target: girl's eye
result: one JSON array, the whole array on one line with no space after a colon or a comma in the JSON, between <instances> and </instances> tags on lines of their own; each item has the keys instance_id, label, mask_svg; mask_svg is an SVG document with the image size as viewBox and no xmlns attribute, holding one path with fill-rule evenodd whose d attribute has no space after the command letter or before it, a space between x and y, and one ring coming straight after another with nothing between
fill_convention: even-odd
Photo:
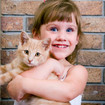
<instances>
[{"instance_id":1,"label":"girl's eye","mask_svg":"<svg viewBox=\"0 0 105 105\"><path fill-rule=\"evenodd\" d=\"M36 56L40 56L40 53L38 52L34 55Z\"/></svg>"},{"instance_id":2,"label":"girl's eye","mask_svg":"<svg viewBox=\"0 0 105 105\"><path fill-rule=\"evenodd\" d=\"M68 32L72 32L74 30L71 28L69 28L65 31Z\"/></svg>"},{"instance_id":3,"label":"girl's eye","mask_svg":"<svg viewBox=\"0 0 105 105\"><path fill-rule=\"evenodd\" d=\"M59 30L55 27L54 27L49 30L56 32Z\"/></svg>"},{"instance_id":4,"label":"girl's eye","mask_svg":"<svg viewBox=\"0 0 105 105\"><path fill-rule=\"evenodd\" d=\"M29 52L28 50L24 50L25 54L27 54L28 56Z\"/></svg>"}]
</instances>

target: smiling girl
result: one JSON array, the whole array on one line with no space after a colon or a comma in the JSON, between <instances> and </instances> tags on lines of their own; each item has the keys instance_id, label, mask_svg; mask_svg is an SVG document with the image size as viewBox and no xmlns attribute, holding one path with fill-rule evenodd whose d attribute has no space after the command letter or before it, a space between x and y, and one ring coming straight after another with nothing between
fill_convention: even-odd
<instances>
[{"instance_id":1,"label":"smiling girl","mask_svg":"<svg viewBox=\"0 0 105 105\"><path fill-rule=\"evenodd\" d=\"M38 71L42 70L47 73L40 74L38 78L33 78L31 77L35 77L35 68L23 73L22 74L21 76L17 76L13 81L9 83L8 88L8 90L12 98L17 100L20 101L26 93L36 95L34 96L39 96L46 99L55 101L64 102L70 102L71 105L81 105L81 102L82 94L86 85L87 80L88 76L87 70L81 65L73 65L72 62L79 46L83 35L81 29L80 17L80 13L76 5L70 0L47 0L41 4L35 14L34 22L32 31L34 38L41 39L50 38L51 40L51 46L50 50L51 58L46 61L46 63L39 67L41 69ZM49 72L53 72L48 70L53 67L51 66L58 67L58 63L56 62L58 62L62 65L63 65L65 71L63 72L64 78L61 80L49 80L45 78L44 79L45 75L49 76ZM24 105L24 103L22 104L18 102L14 104L17 105ZM66 60L69 58L69 61Z\"/></svg>"}]
</instances>

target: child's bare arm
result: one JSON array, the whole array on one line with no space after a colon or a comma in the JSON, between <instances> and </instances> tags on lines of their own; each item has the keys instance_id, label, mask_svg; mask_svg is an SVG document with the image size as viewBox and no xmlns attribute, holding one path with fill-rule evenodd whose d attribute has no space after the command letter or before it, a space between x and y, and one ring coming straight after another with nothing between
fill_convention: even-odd
<instances>
[{"instance_id":1,"label":"child's bare arm","mask_svg":"<svg viewBox=\"0 0 105 105\"><path fill-rule=\"evenodd\" d=\"M39 66L35 67L30 70L26 71L22 73L21 76L20 76L17 76L15 80L12 80L12 82L16 80L17 81L18 81L18 83L14 86L18 87L19 86L19 87L18 92L18 93L17 93L16 89L14 92L13 89L9 89L10 94L13 94L11 93L16 94L17 94L20 92L21 93L21 91L20 91L19 90L21 90L21 89L22 84L20 83L20 85L18 85L16 85L20 82L17 80L17 79L22 77L33 78L34 79L38 79L42 80L43 79L47 79L49 77L50 73L54 72L57 76L61 77L63 73L64 69L64 66L58 61L54 59L50 58L45 62L45 63ZM24 91L23 93L25 94Z\"/></svg>"},{"instance_id":2,"label":"child's bare arm","mask_svg":"<svg viewBox=\"0 0 105 105\"><path fill-rule=\"evenodd\" d=\"M33 79L29 78L19 77L14 80L9 84L8 89L10 93L10 94L14 99L19 100L23 97L24 93L27 93L42 97L50 100L54 100L63 102L67 102L67 101L71 100L82 93L85 87L87 80L88 74L86 70L83 66L76 66L72 67L69 71L67 76L65 80L62 82L58 80L41 80ZM15 87L14 86L13 84L16 84ZM16 88L14 91L13 87L14 88Z\"/></svg>"},{"instance_id":3,"label":"child's bare arm","mask_svg":"<svg viewBox=\"0 0 105 105\"><path fill-rule=\"evenodd\" d=\"M87 70L82 66L78 65L79 66L75 66L70 69L66 78L64 81L54 80L41 80L43 81L37 80L28 80L31 81L29 87L24 88L24 91L30 94L33 94L47 99L52 100L64 102L67 102L71 100L81 94L82 94L86 85L87 80L88 76ZM26 83L25 85L27 86L28 84ZM25 82L24 80L24 82L23 85ZM36 88L33 88L34 87ZM36 91L37 90L39 91Z\"/></svg>"},{"instance_id":4,"label":"child's bare arm","mask_svg":"<svg viewBox=\"0 0 105 105\"><path fill-rule=\"evenodd\" d=\"M50 58L45 62L45 63L39 66L32 68L32 69L22 73L21 76L28 77L28 78L41 79L47 79L50 74L50 73L54 72L57 76L62 76L64 70L64 66L58 61L54 59Z\"/></svg>"}]
</instances>

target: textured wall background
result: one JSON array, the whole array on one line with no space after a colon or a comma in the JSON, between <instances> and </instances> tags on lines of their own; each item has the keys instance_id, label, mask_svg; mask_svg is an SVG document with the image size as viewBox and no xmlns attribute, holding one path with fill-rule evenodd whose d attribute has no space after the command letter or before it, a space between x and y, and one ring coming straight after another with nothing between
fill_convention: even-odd
<instances>
[{"instance_id":1,"label":"textured wall background","mask_svg":"<svg viewBox=\"0 0 105 105\"><path fill-rule=\"evenodd\" d=\"M79 54L78 53L77 62L80 64L84 65L87 69L89 73L89 76L87 85L83 95L83 98L82 105L105 105L105 0L74 0L77 5L78 5L82 15L82 27L83 31L85 34L86 40L83 41L83 47ZM23 30L27 31L29 33L31 32L29 31L32 23L32 19L34 15L34 12L39 5L43 0L1 0L1 28L2 34L0 34L1 38L1 49L2 49L0 53L1 55L1 64L5 64L10 62L15 56L15 51L17 47L19 39L20 32ZM6 90L6 86L2 86L1 89L1 103L0 105L11 105L13 104L13 100L11 99L10 98Z\"/></svg>"}]
</instances>

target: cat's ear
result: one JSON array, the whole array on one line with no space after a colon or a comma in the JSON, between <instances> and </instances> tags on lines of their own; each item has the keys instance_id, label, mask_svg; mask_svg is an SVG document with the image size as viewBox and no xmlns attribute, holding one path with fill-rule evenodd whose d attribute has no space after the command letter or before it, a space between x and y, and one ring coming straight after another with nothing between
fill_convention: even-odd
<instances>
[{"instance_id":1,"label":"cat's ear","mask_svg":"<svg viewBox=\"0 0 105 105\"><path fill-rule=\"evenodd\" d=\"M28 34L24 31L22 31L21 34L21 44L23 45L24 43L28 43L26 42L30 39L29 38Z\"/></svg>"},{"instance_id":2,"label":"cat's ear","mask_svg":"<svg viewBox=\"0 0 105 105\"><path fill-rule=\"evenodd\" d=\"M51 40L50 38L46 38L48 39L44 39L42 42L42 45L45 50L49 49L50 48Z\"/></svg>"}]
</instances>

